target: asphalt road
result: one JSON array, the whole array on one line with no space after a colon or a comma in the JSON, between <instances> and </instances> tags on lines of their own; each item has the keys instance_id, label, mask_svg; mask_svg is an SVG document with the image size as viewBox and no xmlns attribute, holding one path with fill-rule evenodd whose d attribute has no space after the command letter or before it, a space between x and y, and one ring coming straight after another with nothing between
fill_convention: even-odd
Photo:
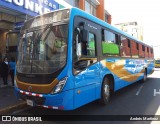
<instances>
[{"instance_id":1,"label":"asphalt road","mask_svg":"<svg viewBox=\"0 0 160 124\"><path fill-rule=\"evenodd\" d=\"M160 115L160 93L158 93L160 89L160 69L156 69L154 73L148 77L147 81L145 83L137 82L125 88L124 88L113 94L108 105L104 106L97 104L97 102L93 102L86 105L75 110L71 111L63 111L47 109L36 107L28 107L24 109L15 111L10 114L15 115L28 115L32 116L39 115L44 115L46 116L51 114L54 119L54 115L74 115L73 118L77 115L90 115L86 117L95 119L95 117L101 115L118 115L121 117L120 115ZM111 123L130 124L160 124L160 121L153 121L154 122L148 121L106 121L102 121L98 120L100 121L83 121L83 123L102 123L109 124L107 123L113 124ZM64 123L66 123L70 124L71 123L82 123L82 121L74 121L68 122L68 121ZM53 122L49 121L45 123L55 123L57 124L65 122L59 121ZM92 115L96 115L96 116L92 116ZM160 120L160 116L159 119Z\"/></svg>"}]
</instances>

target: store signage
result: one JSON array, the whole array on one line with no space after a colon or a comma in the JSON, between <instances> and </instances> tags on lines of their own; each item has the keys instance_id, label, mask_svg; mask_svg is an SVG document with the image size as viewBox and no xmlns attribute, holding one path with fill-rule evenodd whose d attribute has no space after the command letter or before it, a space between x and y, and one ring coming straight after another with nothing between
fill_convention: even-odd
<instances>
[{"instance_id":1,"label":"store signage","mask_svg":"<svg viewBox=\"0 0 160 124\"><path fill-rule=\"evenodd\" d=\"M10 8L23 13L33 16L39 15L40 13L40 15L45 13L48 12L58 9L59 6L58 3L53 0L0 0L0 5L2 5L2 6Z\"/></svg>"},{"instance_id":2,"label":"store signage","mask_svg":"<svg viewBox=\"0 0 160 124\"><path fill-rule=\"evenodd\" d=\"M20 29L24 24L24 22L16 22L14 25L14 29Z\"/></svg>"}]
</instances>

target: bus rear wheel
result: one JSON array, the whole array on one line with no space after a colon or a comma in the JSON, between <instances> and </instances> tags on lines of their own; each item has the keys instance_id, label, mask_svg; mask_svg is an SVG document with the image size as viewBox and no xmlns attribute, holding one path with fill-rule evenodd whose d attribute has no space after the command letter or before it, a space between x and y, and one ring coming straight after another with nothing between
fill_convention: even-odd
<instances>
[{"instance_id":1,"label":"bus rear wheel","mask_svg":"<svg viewBox=\"0 0 160 124\"><path fill-rule=\"evenodd\" d=\"M145 82L147 79L147 70L145 68L144 75L142 81L143 82Z\"/></svg>"},{"instance_id":2,"label":"bus rear wheel","mask_svg":"<svg viewBox=\"0 0 160 124\"><path fill-rule=\"evenodd\" d=\"M103 81L101 92L101 99L99 100L100 104L105 105L109 102L110 96L110 84L109 86L110 82L110 81L108 77L105 77Z\"/></svg>"}]
</instances>

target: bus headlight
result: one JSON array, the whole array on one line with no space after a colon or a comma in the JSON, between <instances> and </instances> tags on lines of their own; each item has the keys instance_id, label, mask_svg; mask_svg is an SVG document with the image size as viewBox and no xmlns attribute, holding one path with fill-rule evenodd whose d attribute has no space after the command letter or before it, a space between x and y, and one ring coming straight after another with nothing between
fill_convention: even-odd
<instances>
[{"instance_id":1,"label":"bus headlight","mask_svg":"<svg viewBox=\"0 0 160 124\"><path fill-rule=\"evenodd\" d=\"M53 94L60 92L63 88L67 81L68 77L64 77L66 78L61 79L58 83L54 88L52 92L50 93Z\"/></svg>"}]
</instances>

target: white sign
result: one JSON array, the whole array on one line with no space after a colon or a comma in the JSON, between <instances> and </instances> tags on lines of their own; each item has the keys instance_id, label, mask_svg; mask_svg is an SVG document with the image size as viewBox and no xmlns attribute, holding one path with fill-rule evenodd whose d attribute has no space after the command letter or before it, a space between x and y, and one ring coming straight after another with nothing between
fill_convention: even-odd
<instances>
[{"instance_id":1,"label":"white sign","mask_svg":"<svg viewBox=\"0 0 160 124\"><path fill-rule=\"evenodd\" d=\"M9 3L13 3L13 5L17 5L16 6L25 8L25 9L36 13L41 15L42 14L47 13L45 12L50 12L52 10L58 9L57 5L58 5L57 3L52 0L52 3L51 0L37 0L37 2L36 2L32 0L2 0Z\"/></svg>"}]
</instances>

